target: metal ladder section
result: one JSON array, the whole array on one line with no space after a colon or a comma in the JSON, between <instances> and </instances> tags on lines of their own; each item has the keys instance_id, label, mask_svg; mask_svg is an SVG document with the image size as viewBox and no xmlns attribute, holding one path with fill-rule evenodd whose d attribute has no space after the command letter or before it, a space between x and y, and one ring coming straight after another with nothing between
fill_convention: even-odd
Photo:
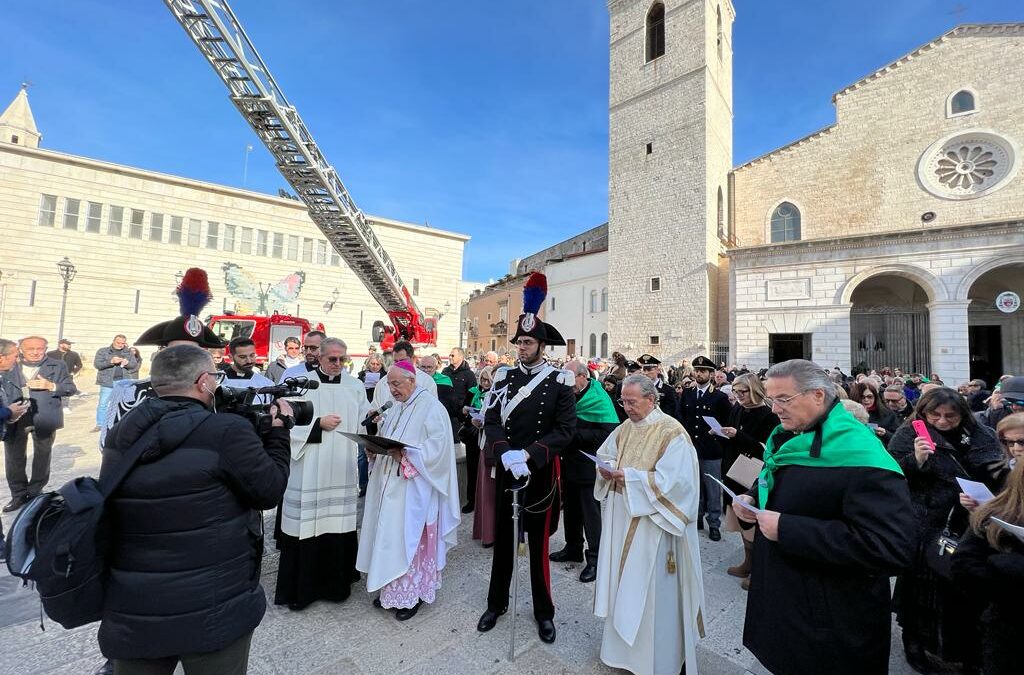
<instances>
[{"instance_id":1,"label":"metal ladder section","mask_svg":"<svg viewBox=\"0 0 1024 675\"><path fill-rule=\"evenodd\" d=\"M311 218L385 311L421 315L395 267L363 213L356 205L331 164L326 159L295 108L288 101L225 0L164 0L169 9L228 89L233 103L277 161L278 169L307 207Z\"/></svg>"}]
</instances>

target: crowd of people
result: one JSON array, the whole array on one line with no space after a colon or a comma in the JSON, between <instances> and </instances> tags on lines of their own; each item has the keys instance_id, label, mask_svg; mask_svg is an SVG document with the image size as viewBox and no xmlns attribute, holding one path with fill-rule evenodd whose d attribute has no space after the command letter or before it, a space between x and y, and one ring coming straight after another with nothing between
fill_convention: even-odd
<instances>
[{"instance_id":1,"label":"crowd of people","mask_svg":"<svg viewBox=\"0 0 1024 675\"><path fill-rule=\"evenodd\" d=\"M640 674L697 673L696 648L706 621L699 541L738 535L744 556L727 570L748 594L743 643L768 670L780 674L881 674L889 668L891 611L901 627L905 659L919 673L947 671L951 662L967 673L1001 675L1019 670L1015 647L1024 579L1024 438L1024 376L946 387L939 378L887 368L850 375L798 359L755 372L700 356L669 366L651 354L584 360L547 358L547 348L566 344L556 328L538 318L543 280L530 278L509 354L420 353L407 341L355 364L344 341L316 330L284 341L284 353L260 372L252 341L241 337L226 345L197 319L205 294L183 293L181 315L148 329L134 344L157 346L148 379L138 379L141 357L121 334L93 357L100 391L96 417L106 475L137 442L149 447L110 500L115 531L99 640L110 673L172 673L179 660L187 673L246 673L250 641L265 612L266 596L260 584L263 509L277 508L274 542L281 554L273 601L299 613L316 601L347 602L352 584L365 576L369 604L406 622L437 597L461 518L473 516L472 538L493 551L488 592L476 629L490 632L516 601L510 594L515 550L528 550L531 607L541 641L557 640L549 562L581 562L580 583L594 585L594 613L605 620L599 653L605 664ZM46 339L32 335L17 343L0 338L0 419L11 500L3 510L16 511L47 487L51 447L82 361L66 341L48 354ZM262 398L272 423L262 430L236 414L215 414L220 387L264 387L292 377L314 382L297 398L312 406L312 418L298 421L286 399ZM455 450L465 448L466 498L461 504ZM561 525L566 546L549 552L549 539ZM34 445L31 477L25 470L28 440Z\"/></svg>"}]
</instances>

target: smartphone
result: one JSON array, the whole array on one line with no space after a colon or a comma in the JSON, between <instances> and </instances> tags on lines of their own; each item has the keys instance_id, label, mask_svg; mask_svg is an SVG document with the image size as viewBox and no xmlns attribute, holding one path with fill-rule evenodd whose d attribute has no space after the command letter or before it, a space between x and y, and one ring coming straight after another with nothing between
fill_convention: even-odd
<instances>
[{"instance_id":1,"label":"smartphone","mask_svg":"<svg viewBox=\"0 0 1024 675\"><path fill-rule=\"evenodd\" d=\"M912 424L917 436L926 440L929 444L934 452L935 444L930 435L923 420L914 420Z\"/></svg>"}]
</instances>

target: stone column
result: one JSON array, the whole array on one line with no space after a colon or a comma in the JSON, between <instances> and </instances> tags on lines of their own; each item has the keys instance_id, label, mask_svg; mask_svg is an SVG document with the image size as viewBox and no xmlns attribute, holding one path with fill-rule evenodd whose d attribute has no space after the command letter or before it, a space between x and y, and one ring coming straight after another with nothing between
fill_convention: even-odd
<instances>
[{"instance_id":1,"label":"stone column","mask_svg":"<svg viewBox=\"0 0 1024 675\"><path fill-rule=\"evenodd\" d=\"M939 374L947 385L954 386L969 379L969 346L968 313L969 300L943 300L930 302L927 306L930 314L931 370Z\"/></svg>"}]
</instances>

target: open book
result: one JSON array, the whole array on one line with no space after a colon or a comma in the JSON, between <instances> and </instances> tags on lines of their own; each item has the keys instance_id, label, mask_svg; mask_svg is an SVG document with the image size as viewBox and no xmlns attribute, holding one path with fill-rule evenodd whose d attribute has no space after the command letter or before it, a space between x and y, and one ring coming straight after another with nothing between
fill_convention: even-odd
<instances>
[{"instance_id":1,"label":"open book","mask_svg":"<svg viewBox=\"0 0 1024 675\"><path fill-rule=\"evenodd\" d=\"M393 451L402 449L408 445L404 442L377 435L345 432L338 432L342 435L364 448L366 452L374 454L387 454Z\"/></svg>"}]
</instances>

